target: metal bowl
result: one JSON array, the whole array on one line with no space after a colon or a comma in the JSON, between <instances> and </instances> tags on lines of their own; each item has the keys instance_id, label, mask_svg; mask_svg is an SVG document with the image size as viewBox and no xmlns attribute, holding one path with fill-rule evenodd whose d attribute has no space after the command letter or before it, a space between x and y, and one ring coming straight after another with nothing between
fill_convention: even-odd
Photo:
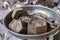
<instances>
[{"instance_id":1,"label":"metal bowl","mask_svg":"<svg viewBox=\"0 0 60 40\"><path fill-rule=\"evenodd\" d=\"M58 26L54 29L48 32L40 34L32 35L19 34L14 32L9 29L8 29L8 25L11 21L12 19L11 15L13 11L14 10L10 11L5 17L4 20L4 24L5 26L12 35L16 36L16 37L25 39L29 38L33 38L37 39L43 37L49 37L49 36L54 34L57 30L59 30L60 27ZM30 10L31 12L35 12L37 10L41 10L47 13L44 14L49 18L53 18L54 19L59 23L60 23L60 19L58 15L56 14L58 13L53 10L49 8L41 6L36 6L32 5L34 6L30 5L32 6L30 6L21 7L28 10Z\"/></svg>"}]
</instances>

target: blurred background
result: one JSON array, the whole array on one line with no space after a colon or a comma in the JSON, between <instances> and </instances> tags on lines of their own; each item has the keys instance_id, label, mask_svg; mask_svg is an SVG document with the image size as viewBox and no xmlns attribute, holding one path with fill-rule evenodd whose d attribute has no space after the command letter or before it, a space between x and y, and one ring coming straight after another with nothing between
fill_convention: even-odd
<instances>
[{"instance_id":1,"label":"blurred background","mask_svg":"<svg viewBox=\"0 0 60 40\"><path fill-rule=\"evenodd\" d=\"M14 4L18 2L23 3L21 4L25 4L22 2L26 2L25 6L26 5L30 5L28 4L33 5L41 5L46 6L52 8L58 5L58 0L0 0L0 2L2 2L6 1L10 3L11 4L9 5Z\"/></svg>"}]
</instances>

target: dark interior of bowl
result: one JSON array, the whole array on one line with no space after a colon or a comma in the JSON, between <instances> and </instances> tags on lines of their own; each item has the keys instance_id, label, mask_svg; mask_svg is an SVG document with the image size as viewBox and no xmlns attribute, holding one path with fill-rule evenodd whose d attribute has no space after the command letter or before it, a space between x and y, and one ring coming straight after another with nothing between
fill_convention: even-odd
<instances>
[{"instance_id":1,"label":"dark interior of bowl","mask_svg":"<svg viewBox=\"0 0 60 40\"><path fill-rule=\"evenodd\" d=\"M11 11L5 18L4 23L7 28L8 28L9 23L14 19L11 17L11 15L13 11Z\"/></svg>"}]
</instances>

